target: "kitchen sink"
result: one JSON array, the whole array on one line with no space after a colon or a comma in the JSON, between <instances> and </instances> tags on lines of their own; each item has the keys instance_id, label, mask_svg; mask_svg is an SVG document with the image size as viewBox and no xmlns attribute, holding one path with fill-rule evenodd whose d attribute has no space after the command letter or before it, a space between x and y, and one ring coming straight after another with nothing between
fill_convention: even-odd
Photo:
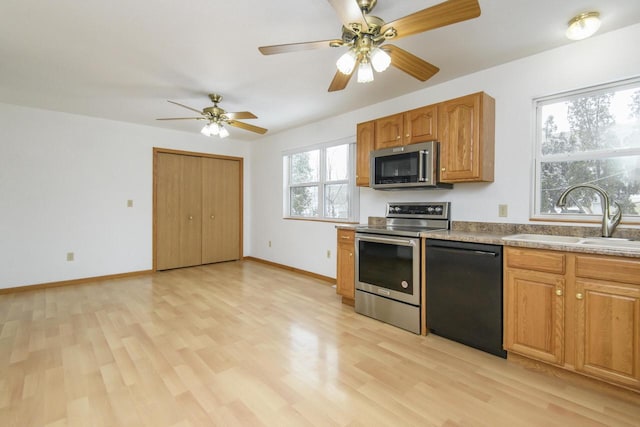
<instances>
[{"instance_id":1,"label":"kitchen sink","mask_svg":"<svg viewBox=\"0 0 640 427\"><path fill-rule=\"evenodd\" d=\"M625 239L616 238L598 237L587 238L570 236L554 235L530 234L517 234L503 237L502 240L509 241L515 241L537 243L541 243L553 245L562 245L578 247L594 247L606 249L614 249L632 251L640 251L640 241L636 241Z\"/></svg>"},{"instance_id":2,"label":"kitchen sink","mask_svg":"<svg viewBox=\"0 0 640 427\"><path fill-rule=\"evenodd\" d=\"M629 250L636 250L640 251L640 241L633 241L625 239L607 238L585 238L578 244L582 245L595 246L606 248L617 248Z\"/></svg>"},{"instance_id":3,"label":"kitchen sink","mask_svg":"<svg viewBox=\"0 0 640 427\"><path fill-rule=\"evenodd\" d=\"M556 235L528 234L517 234L503 237L502 240L513 241L519 241L532 242L554 244L576 244L580 242L583 238L579 237Z\"/></svg>"}]
</instances>

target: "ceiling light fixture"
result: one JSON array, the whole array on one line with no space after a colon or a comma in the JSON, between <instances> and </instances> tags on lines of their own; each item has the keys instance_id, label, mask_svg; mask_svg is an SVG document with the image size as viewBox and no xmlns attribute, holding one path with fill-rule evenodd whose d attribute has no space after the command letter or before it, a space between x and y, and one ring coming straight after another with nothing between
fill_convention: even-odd
<instances>
[{"instance_id":1,"label":"ceiling light fixture","mask_svg":"<svg viewBox=\"0 0 640 427\"><path fill-rule=\"evenodd\" d=\"M374 69L378 72L382 72L386 70L390 66L391 62L391 58L388 53L383 50L384 49L376 48L371 52L371 63Z\"/></svg>"},{"instance_id":2,"label":"ceiling light fixture","mask_svg":"<svg viewBox=\"0 0 640 427\"><path fill-rule=\"evenodd\" d=\"M357 81L360 83L366 83L374 80L373 69L377 72L384 72L391 64L391 56L385 51L378 46L385 37L381 37L380 40L374 39L369 35L365 35L359 41L337 60L336 65L339 71L346 75L351 75L356 65L358 65Z\"/></svg>"},{"instance_id":3,"label":"ceiling light fixture","mask_svg":"<svg viewBox=\"0 0 640 427\"><path fill-rule=\"evenodd\" d=\"M366 83L370 82L374 80L373 71L371 64L368 60L365 59L360 62L358 69L357 80L358 83Z\"/></svg>"},{"instance_id":4,"label":"ceiling light fixture","mask_svg":"<svg viewBox=\"0 0 640 427\"><path fill-rule=\"evenodd\" d=\"M336 63L336 65L339 71L344 74L347 75L351 74L356 63L357 59L357 55L354 49L350 49L344 54L340 57Z\"/></svg>"},{"instance_id":5,"label":"ceiling light fixture","mask_svg":"<svg viewBox=\"0 0 640 427\"><path fill-rule=\"evenodd\" d=\"M211 121L202 128L201 133L206 136L210 137L211 136L218 136L221 138L226 138L229 134L228 130L224 128L222 124L218 121Z\"/></svg>"},{"instance_id":6,"label":"ceiling light fixture","mask_svg":"<svg viewBox=\"0 0 640 427\"><path fill-rule=\"evenodd\" d=\"M594 12L588 12L582 13L576 16L569 21L567 30L566 31L566 37L571 40L581 40L592 36L599 28L601 24L598 12L592 11Z\"/></svg>"}]
</instances>

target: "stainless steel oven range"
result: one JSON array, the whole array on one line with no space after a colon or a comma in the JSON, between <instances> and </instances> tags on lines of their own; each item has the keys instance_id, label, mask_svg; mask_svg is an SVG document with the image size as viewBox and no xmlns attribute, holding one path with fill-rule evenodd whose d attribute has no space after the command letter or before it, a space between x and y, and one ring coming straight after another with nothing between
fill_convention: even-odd
<instances>
[{"instance_id":1,"label":"stainless steel oven range","mask_svg":"<svg viewBox=\"0 0 640 427\"><path fill-rule=\"evenodd\" d=\"M420 271L421 254L420 235L425 232L449 229L450 209L450 202L402 202L387 204L386 224L379 226L361 226L356 228L356 271L355 312L368 316L418 334L420 333L421 282Z\"/></svg>"}]
</instances>

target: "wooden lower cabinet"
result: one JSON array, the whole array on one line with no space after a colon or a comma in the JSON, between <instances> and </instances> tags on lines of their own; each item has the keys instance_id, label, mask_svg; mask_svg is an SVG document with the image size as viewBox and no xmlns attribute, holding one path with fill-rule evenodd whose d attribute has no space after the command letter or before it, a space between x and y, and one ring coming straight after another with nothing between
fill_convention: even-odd
<instances>
[{"instance_id":1,"label":"wooden lower cabinet","mask_svg":"<svg viewBox=\"0 0 640 427\"><path fill-rule=\"evenodd\" d=\"M353 305L355 296L355 230L342 229L338 229L337 258L337 271L336 290L337 294L341 295L343 303Z\"/></svg>"},{"instance_id":2,"label":"wooden lower cabinet","mask_svg":"<svg viewBox=\"0 0 640 427\"><path fill-rule=\"evenodd\" d=\"M519 270L508 270L505 276L506 282L507 309L505 313L505 325L507 325L505 336L505 347L509 350L541 360L556 364L562 364L564 360L564 299L561 295L564 288L564 277L535 271Z\"/></svg>"},{"instance_id":3,"label":"wooden lower cabinet","mask_svg":"<svg viewBox=\"0 0 640 427\"><path fill-rule=\"evenodd\" d=\"M504 342L506 350L639 391L640 389L640 259L593 255L587 255L565 252L509 247L505 249L505 327Z\"/></svg>"},{"instance_id":4,"label":"wooden lower cabinet","mask_svg":"<svg viewBox=\"0 0 640 427\"><path fill-rule=\"evenodd\" d=\"M640 261L618 258L595 256L576 256L576 284L575 288L576 308L576 356L575 367L577 371L596 377L632 387L640 391Z\"/></svg>"}]
</instances>

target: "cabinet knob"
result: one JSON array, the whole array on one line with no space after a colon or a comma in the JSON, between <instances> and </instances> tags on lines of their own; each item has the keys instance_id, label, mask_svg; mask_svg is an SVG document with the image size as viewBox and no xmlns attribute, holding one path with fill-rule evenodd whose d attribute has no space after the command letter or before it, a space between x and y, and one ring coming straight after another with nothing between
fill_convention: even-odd
<instances>
[{"instance_id":1,"label":"cabinet knob","mask_svg":"<svg viewBox=\"0 0 640 427\"><path fill-rule=\"evenodd\" d=\"M193 220L193 216L189 215L191 216L188 216L188 220Z\"/></svg>"},{"instance_id":2,"label":"cabinet knob","mask_svg":"<svg viewBox=\"0 0 640 427\"><path fill-rule=\"evenodd\" d=\"M407 133L405 136L408 138L410 137L410 134Z\"/></svg>"},{"instance_id":3,"label":"cabinet knob","mask_svg":"<svg viewBox=\"0 0 640 427\"><path fill-rule=\"evenodd\" d=\"M211 215L210 217L211 219L215 219L215 215Z\"/></svg>"},{"instance_id":4,"label":"cabinet knob","mask_svg":"<svg viewBox=\"0 0 640 427\"><path fill-rule=\"evenodd\" d=\"M583 294L581 293L577 293L576 295L576 299L581 300L583 299Z\"/></svg>"},{"instance_id":5,"label":"cabinet knob","mask_svg":"<svg viewBox=\"0 0 640 427\"><path fill-rule=\"evenodd\" d=\"M556 288L555 293L558 296L562 296L563 294L563 293L562 289L557 289Z\"/></svg>"},{"instance_id":6,"label":"cabinet knob","mask_svg":"<svg viewBox=\"0 0 640 427\"><path fill-rule=\"evenodd\" d=\"M401 138L399 134L396 138L396 139L400 139Z\"/></svg>"},{"instance_id":7,"label":"cabinet knob","mask_svg":"<svg viewBox=\"0 0 640 427\"><path fill-rule=\"evenodd\" d=\"M351 257L354 255L350 252L349 255Z\"/></svg>"},{"instance_id":8,"label":"cabinet knob","mask_svg":"<svg viewBox=\"0 0 640 427\"><path fill-rule=\"evenodd\" d=\"M446 170L445 166L444 168L443 166L441 169L442 172L445 172Z\"/></svg>"}]
</instances>

